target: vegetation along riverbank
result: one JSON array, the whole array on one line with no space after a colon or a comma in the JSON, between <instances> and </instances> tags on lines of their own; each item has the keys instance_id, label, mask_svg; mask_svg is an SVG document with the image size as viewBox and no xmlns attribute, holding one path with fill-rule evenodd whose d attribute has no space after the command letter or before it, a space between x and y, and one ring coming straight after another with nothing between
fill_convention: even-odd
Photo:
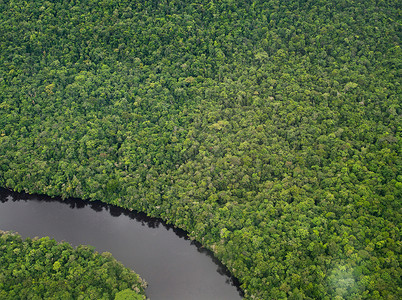
<instances>
[{"instance_id":1,"label":"vegetation along riverbank","mask_svg":"<svg viewBox=\"0 0 402 300\"><path fill-rule=\"evenodd\" d=\"M24 240L17 234L0 231L0 266L2 271L0 277L0 299L129 299L136 300L145 299L144 289L146 285L139 276L119 263L108 253L99 254L89 247L81 246L74 248L67 243L57 243L54 239L44 238L28 238Z\"/></svg>"}]
</instances>

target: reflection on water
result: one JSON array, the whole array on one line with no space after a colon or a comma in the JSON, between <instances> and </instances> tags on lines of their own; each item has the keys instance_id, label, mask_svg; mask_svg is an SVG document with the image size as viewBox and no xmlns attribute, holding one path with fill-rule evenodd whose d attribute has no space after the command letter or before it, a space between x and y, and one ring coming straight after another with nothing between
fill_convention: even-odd
<instances>
[{"instance_id":1,"label":"reflection on water","mask_svg":"<svg viewBox=\"0 0 402 300\"><path fill-rule=\"evenodd\" d=\"M238 282L235 278L231 277L228 271L213 255L210 251L204 248L197 242L189 240L185 232L165 223L159 219L148 217L144 214L123 209L96 201L91 202L78 199L64 199L10 192L0 188L0 229L18 231L23 237L32 236L49 236L59 241L64 240L76 246L80 244L88 244L94 246L98 252L110 251L117 260L121 261L124 265L135 270L148 282L147 296L153 300L162 299L212 299L241 299L241 293Z\"/></svg>"}]
</instances>

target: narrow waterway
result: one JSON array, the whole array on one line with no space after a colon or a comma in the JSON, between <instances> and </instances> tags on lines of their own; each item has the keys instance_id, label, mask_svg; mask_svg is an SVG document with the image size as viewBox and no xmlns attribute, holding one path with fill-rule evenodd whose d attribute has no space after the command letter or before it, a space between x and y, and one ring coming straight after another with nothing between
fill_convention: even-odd
<instances>
[{"instance_id":1,"label":"narrow waterway","mask_svg":"<svg viewBox=\"0 0 402 300\"><path fill-rule=\"evenodd\" d=\"M24 237L47 236L54 238L58 241L66 241L75 246L82 244L94 246L97 252L111 252L113 256L127 267L132 269L148 282L147 295L151 300L209 300L242 299L239 290L225 268L214 258L210 252L186 238L185 232L173 228L156 219L149 218L142 214L135 213L98 202L91 202L74 199L64 201L43 196L22 194L0 189L0 230L17 232Z\"/></svg>"}]
</instances>

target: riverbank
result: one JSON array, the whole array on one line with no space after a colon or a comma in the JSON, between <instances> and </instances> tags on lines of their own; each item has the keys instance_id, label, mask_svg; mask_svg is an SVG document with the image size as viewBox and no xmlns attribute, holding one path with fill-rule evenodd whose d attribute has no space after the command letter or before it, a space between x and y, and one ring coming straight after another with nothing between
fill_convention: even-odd
<instances>
[{"instance_id":1,"label":"riverbank","mask_svg":"<svg viewBox=\"0 0 402 300\"><path fill-rule=\"evenodd\" d=\"M0 267L2 271L0 278L0 298L5 299L45 298L72 299L80 299L86 297L90 299L118 299L121 294L127 295L134 300L146 299L144 290L147 285L139 276L119 263L108 253L99 254L89 247L81 246L74 248L66 242L60 243L48 238L23 239L18 234L0 231Z\"/></svg>"},{"instance_id":2,"label":"riverbank","mask_svg":"<svg viewBox=\"0 0 402 300\"><path fill-rule=\"evenodd\" d=\"M153 300L162 300L166 299L185 300L189 299L196 300L217 299L226 300L241 299L239 292L226 268L216 260L210 252L188 239L185 232L168 225L159 219L151 218L142 213L137 213L96 201L85 201L78 199L70 199L52 198L41 195L32 195L10 192L0 188L0 228L19 232L24 237L49 236L59 241L67 241L75 247L82 245L90 245L98 252L109 252L126 267L132 269L148 282L149 286L146 290L146 295Z\"/></svg>"}]
</instances>

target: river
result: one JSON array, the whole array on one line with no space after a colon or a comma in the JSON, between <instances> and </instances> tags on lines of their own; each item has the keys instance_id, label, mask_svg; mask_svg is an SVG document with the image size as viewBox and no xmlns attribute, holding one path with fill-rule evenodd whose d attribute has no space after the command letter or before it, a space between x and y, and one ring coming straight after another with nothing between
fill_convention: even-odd
<instances>
[{"instance_id":1,"label":"river","mask_svg":"<svg viewBox=\"0 0 402 300\"><path fill-rule=\"evenodd\" d=\"M97 201L92 202L75 199L62 200L43 196L15 193L4 189L0 189L0 230L17 232L24 237L47 236L54 238L58 241L65 241L75 246L82 244L94 246L97 252L111 252L113 256L127 267L132 269L148 282L146 293L151 300L215 300L231 300L242 299L235 279L231 278L226 268L217 261L210 252L188 239L184 231L174 229L157 219L147 217L146 215L103 204Z\"/></svg>"}]
</instances>

